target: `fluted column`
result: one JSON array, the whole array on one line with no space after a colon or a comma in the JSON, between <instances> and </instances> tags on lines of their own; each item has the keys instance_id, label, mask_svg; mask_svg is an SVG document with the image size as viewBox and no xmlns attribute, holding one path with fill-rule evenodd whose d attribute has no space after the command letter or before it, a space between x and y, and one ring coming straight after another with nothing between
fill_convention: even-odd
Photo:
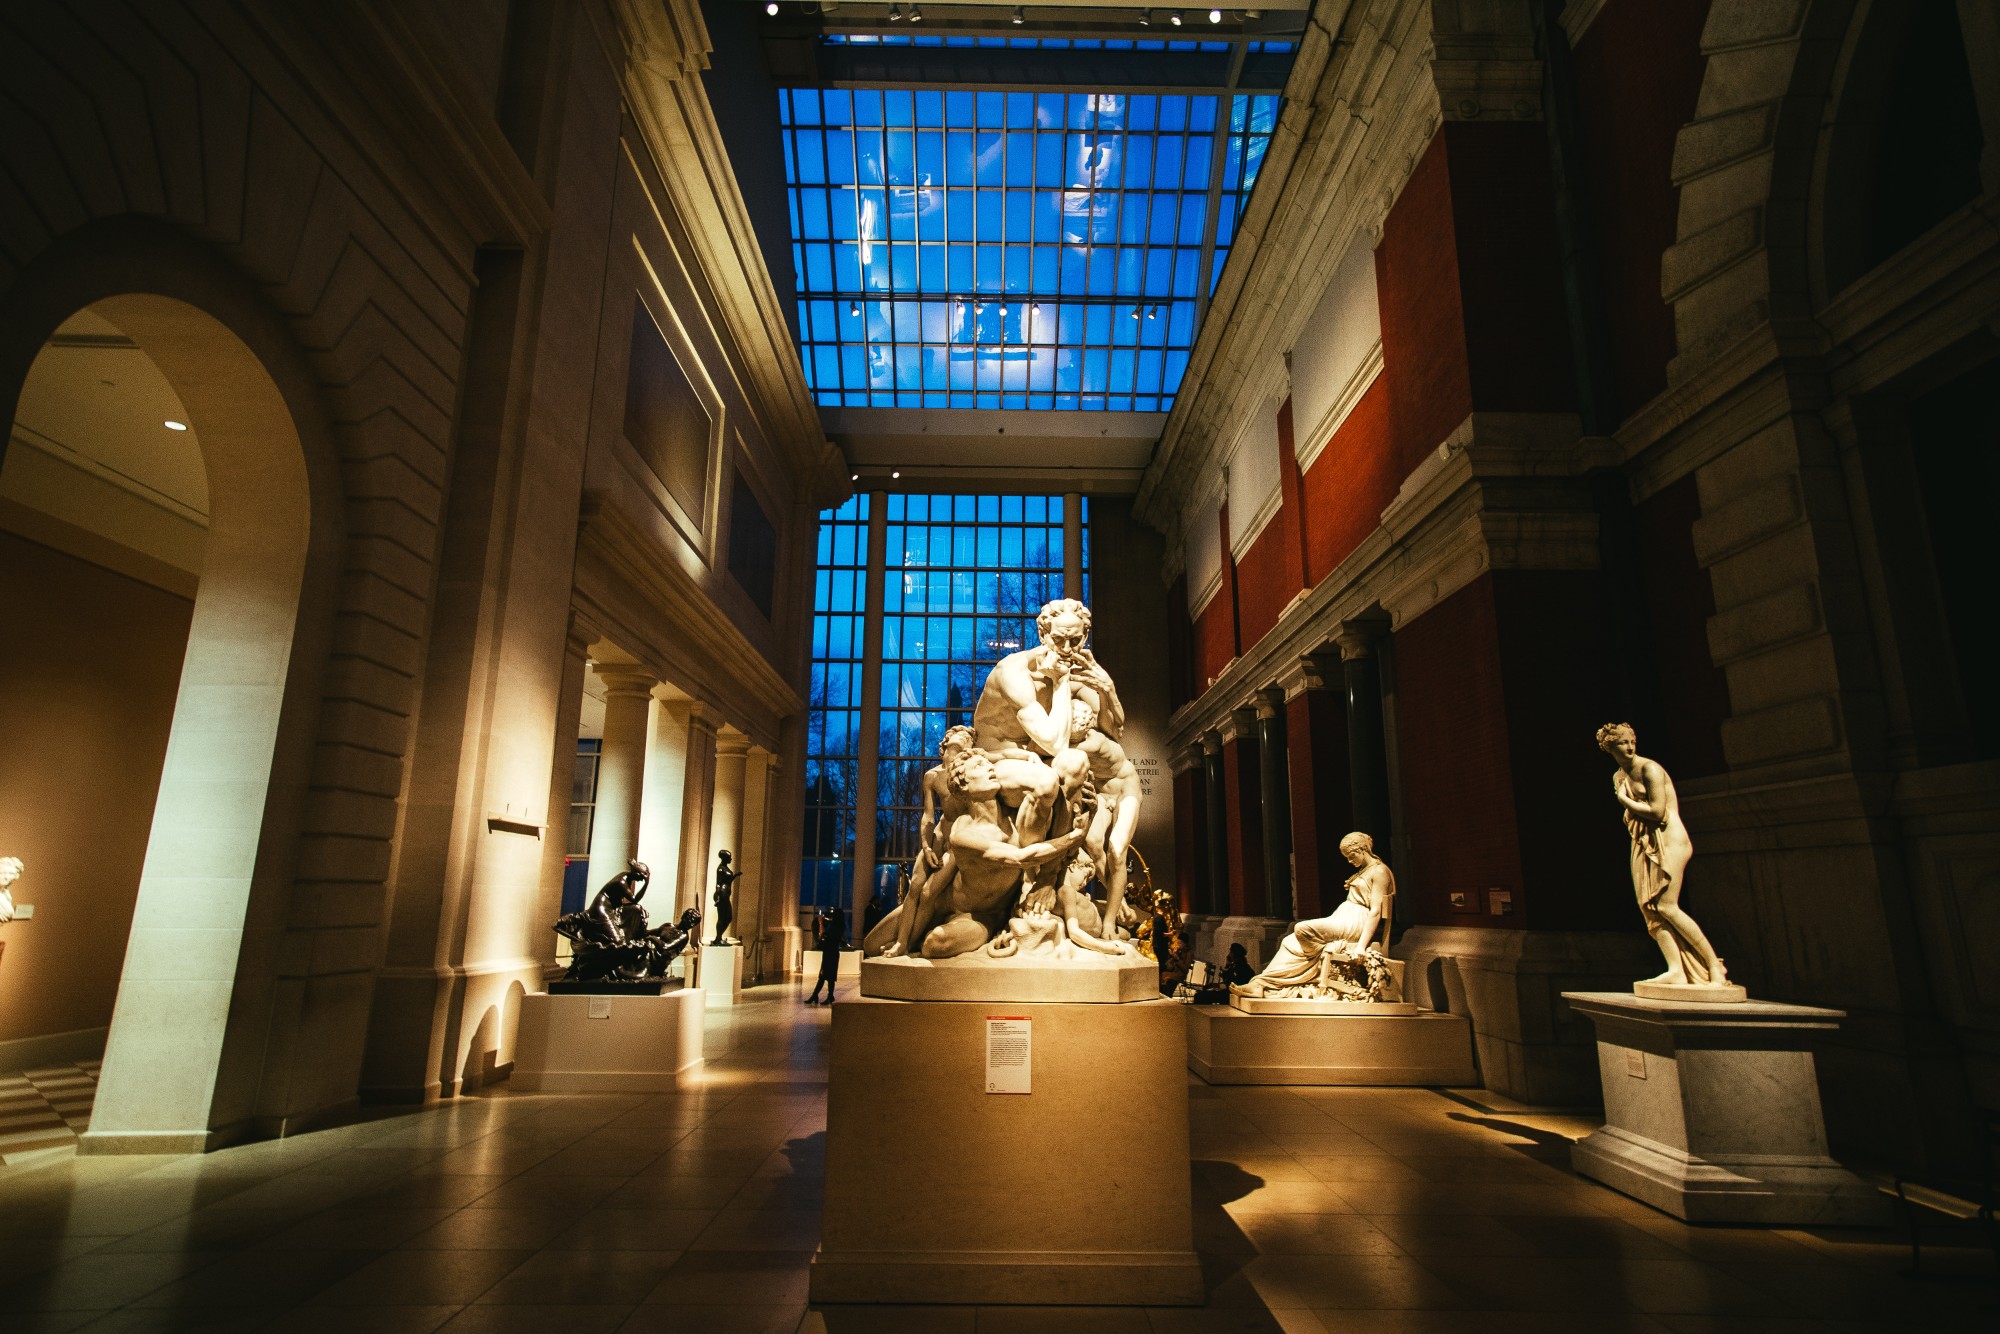
<instances>
[{"instance_id":1,"label":"fluted column","mask_svg":"<svg viewBox=\"0 0 2000 1334\"><path fill-rule=\"evenodd\" d=\"M1265 912L1273 918L1296 919L1291 866L1291 841L1287 759L1287 731L1282 690L1265 690L1257 694L1255 707L1259 776L1261 793L1259 830L1263 855Z\"/></svg>"},{"instance_id":2,"label":"fluted column","mask_svg":"<svg viewBox=\"0 0 2000 1334\"><path fill-rule=\"evenodd\" d=\"M1371 835L1379 847L1388 847L1391 833L1382 696L1378 661L1379 631L1364 622L1345 625L1337 638L1342 663L1348 728L1350 788L1354 828Z\"/></svg>"},{"instance_id":3,"label":"fluted column","mask_svg":"<svg viewBox=\"0 0 2000 1334\"><path fill-rule=\"evenodd\" d=\"M605 711L596 800L589 854L589 872L594 887L624 870L627 862L637 856L652 691L658 680L649 669L640 666L598 663L593 667L605 690Z\"/></svg>"},{"instance_id":4,"label":"fluted column","mask_svg":"<svg viewBox=\"0 0 2000 1334\"><path fill-rule=\"evenodd\" d=\"M1229 869L1228 836L1222 745L1220 734L1210 733L1201 738L1206 832L1205 882L1202 887L1201 912L1213 914L1229 913Z\"/></svg>"}]
</instances>

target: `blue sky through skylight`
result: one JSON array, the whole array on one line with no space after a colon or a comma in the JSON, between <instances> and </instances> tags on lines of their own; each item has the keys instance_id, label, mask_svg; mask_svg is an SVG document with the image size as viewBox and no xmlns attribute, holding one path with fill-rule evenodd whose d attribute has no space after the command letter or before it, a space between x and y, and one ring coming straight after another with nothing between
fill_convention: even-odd
<instances>
[{"instance_id":1,"label":"blue sky through skylight","mask_svg":"<svg viewBox=\"0 0 2000 1334\"><path fill-rule=\"evenodd\" d=\"M820 405L1165 411L1181 382L1201 305L1217 279L1276 120L1276 94L1129 94L881 89L789 89L780 94L800 309L801 350L809 383Z\"/></svg>"}]
</instances>

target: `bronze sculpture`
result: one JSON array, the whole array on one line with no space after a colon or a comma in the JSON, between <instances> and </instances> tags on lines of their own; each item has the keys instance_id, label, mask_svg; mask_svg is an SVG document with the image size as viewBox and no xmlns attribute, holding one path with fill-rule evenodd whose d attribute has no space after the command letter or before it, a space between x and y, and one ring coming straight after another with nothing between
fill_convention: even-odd
<instances>
[{"instance_id":1,"label":"bronze sculpture","mask_svg":"<svg viewBox=\"0 0 2000 1334\"><path fill-rule=\"evenodd\" d=\"M718 862L713 900L716 911L716 925L714 939L710 942L713 946L738 943L727 937L727 929L733 921L733 901L732 884L741 875L731 867L731 853L727 850L718 850Z\"/></svg>"},{"instance_id":2,"label":"bronze sculpture","mask_svg":"<svg viewBox=\"0 0 2000 1334\"><path fill-rule=\"evenodd\" d=\"M671 963L694 941L701 921L698 910L690 907L674 922L652 929L642 903L651 874L645 863L634 860L617 876L603 884L586 909L559 917L553 928L573 944L571 965L561 981L551 984L551 992L583 992L602 989L628 990L645 989L657 993Z\"/></svg>"}]
</instances>

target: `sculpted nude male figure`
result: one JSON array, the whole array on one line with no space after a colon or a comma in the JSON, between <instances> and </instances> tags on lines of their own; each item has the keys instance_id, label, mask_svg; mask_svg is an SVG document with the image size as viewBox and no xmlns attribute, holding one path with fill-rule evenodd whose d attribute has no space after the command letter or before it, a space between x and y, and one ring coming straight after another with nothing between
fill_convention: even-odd
<instances>
[{"instance_id":1,"label":"sculpted nude male figure","mask_svg":"<svg viewBox=\"0 0 2000 1334\"><path fill-rule=\"evenodd\" d=\"M938 905L946 919L922 937L921 952L926 958L939 959L965 954L988 943L993 931L981 918L994 916L996 909L1012 909L1024 871L1039 869L1066 854L1082 840L1084 830L1075 827L1053 838L1021 844L1021 825L1008 830L998 806L1003 787L993 760L978 749L956 756L949 769L953 787L967 807L950 828L949 839L957 873Z\"/></svg>"},{"instance_id":2,"label":"sculpted nude male figure","mask_svg":"<svg viewBox=\"0 0 2000 1334\"><path fill-rule=\"evenodd\" d=\"M922 784L923 808L919 824L920 853L914 865L910 889L903 903L879 924L876 931L891 936L880 948L881 957L898 957L914 951L935 915L937 902L955 875L957 865L950 848L949 836L951 827L966 805L950 783L949 767L957 757L972 748L973 730L962 725L949 728L939 744L939 763L926 771Z\"/></svg>"},{"instance_id":3,"label":"sculpted nude male figure","mask_svg":"<svg viewBox=\"0 0 2000 1334\"><path fill-rule=\"evenodd\" d=\"M1117 941L1117 925L1127 886L1127 860L1140 810L1141 788L1137 770L1120 744L1100 729L1098 712L1090 700L1080 697L1072 700L1072 743L1085 757L1098 798L1084 844L1107 894L1102 937Z\"/></svg>"},{"instance_id":4,"label":"sculpted nude male figure","mask_svg":"<svg viewBox=\"0 0 2000 1334\"><path fill-rule=\"evenodd\" d=\"M999 757L994 764L1006 803L1019 806L1015 821L1027 839L1039 839L1047 830L1057 791L1073 799L1083 786L1089 763L1070 743L1073 699L1088 698L1099 712L1099 728L1114 741L1121 734L1125 714L1110 677L1087 650L1091 613L1081 602L1063 598L1045 604L1036 620L1040 644L1002 657L989 674L973 715L977 747ZM1049 757L1047 763L1017 751Z\"/></svg>"}]
</instances>

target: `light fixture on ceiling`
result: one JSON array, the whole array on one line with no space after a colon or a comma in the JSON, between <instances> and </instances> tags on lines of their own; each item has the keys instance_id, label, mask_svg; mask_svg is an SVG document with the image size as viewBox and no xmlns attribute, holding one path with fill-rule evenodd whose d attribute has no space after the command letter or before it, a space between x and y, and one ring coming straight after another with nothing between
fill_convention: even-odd
<instances>
[{"instance_id":1,"label":"light fixture on ceiling","mask_svg":"<svg viewBox=\"0 0 2000 1334\"><path fill-rule=\"evenodd\" d=\"M1140 26L1145 27L1150 27L1152 20L1150 8L1141 10L1138 20Z\"/></svg>"},{"instance_id":2,"label":"light fixture on ceiling","mask_svg":"<svg viewBox=\"0 0 2000 1334\"><path fill-rule=\"evenodd\" d=\"M896 471L892 471L891 475L892 479L900 479L900 470Z\"/></svg>"},{"instance_id":3,"label":"light fixture on ceiling","mask_svg":"<svg viewBox=\"0 0 2000 1334\"><path fill-rule=\"evenodd\" d=\"M1183 21L1181 12L1177 9L1169 13L1169 23L1173 26L1177 27L1182 26Z\"/></svg>"},{"instance_id":4,"label":"light fixture on ceiling","mask_svg":"<svg viewBox=\"0 0 2000 1334\"><path fill-rule=\"evenodd\" d=\"M1013 10L1011 18L1012 25L1019 26L1025 24L1025 16L1022 6L1017 5Z\"/></svg>"},{"instance_id":5,"label":"light fixture on ceiling","mask_svg":"<svg viewBox=\"0 0 2000 1334\"><path fill-rule=\"evenodd\" d=\"M168 419L163 422L164 428L178 432L183 432L189 429L186 423L176 420Z\"/></svg>"},{"instance_id":6,"label":"light fixture on ceiling","mask_svg":"<svg viewBox=\"0 0 2000 1334\"><path fill-rule=\"evenodd\" d=\"M1158 309L1156 304L1148 308L1146 317L1149 320L1157 319Z\"/></svg>"},{"instance_id":7,"label":"light fixture on ceiling","mask_svg":"<svg viewBox=\"0 0 2000 1334\"><path fill-rule=\"evenodd\" d=\"M848 309L848 314L852 317L858 317L861 313L861 309L857 301L850 301Z\"/></svg>"},{"instance_id":8,"label":"light fixture on ceiling","mask_svg":"<svg viewBox=\"0 0 2000 1334\"><path fill-rule=\"evenodd\" d=\"M923 16L919 6L912 4L909 9L908 16L908 21L913 24L917 24L923 22Z\"/></svg>"},{"instance_id":9,"label":"light fixture on ceiling","mask_svg":"<svg viewBox=\"0 0 2000 1334\"><path fill-rule=\"evenodd\" d=\"M1001 317L1006 317L1009 312L1008 304L1002 303L998 306L998 311Z\"/></svg>"},{"instance_id":10,"label":"light fixture on ceiling","mask_svg":"<svg viewBox=\"0 0 2000 1334\"><path fill-rule=\"evenodd\" d=\"M1032 314L1038 314L1041 312L1041 308L1038 302L1032 302L1030 306L1030 310Z\"/></svg>"},{"instance_id":11,"label":"light fixture on ceiling","mask_svg":"<svg viewBox=\"0 0 2000 1334\"><path fill-rule=\"evenodd\" d=\"M780 11L780 7L776 0L770 0L765 6L766 15L774 17L778 15Z\"/></svg>"},{"instance_id":12,"label":"light fixture on ceiling","mask_svg":"<svg viewBox=\"0 0 2000 1334\"><path fill-rule=\"evenodd\" d=\"M1142 318L1142 310L1139 306L1134 306L1131 312L1131 318L1136 321Z\"/></svg>"},{"instance_id":13,"label":"light fixture on ceiling","mask_svg":"<svg viewBox=\"0 0 2000 1334\"><path fill-rule=\"evenodd\" d=\"M1208 19L1211 24L1219 24L1222 19L1222 13L1219 8L1211 8L1208 12Z\"/></svg>"},{"instance_id":14,"label":"light fixture on ceiling","mask_svg":"<svg viewBox=\"0 0 2000 1334\"><path fill-rule=\"evenodd\" d=\"M888 20L893 23L902 21L904 17L899 4L891 4L888 13Z\"/></svg>"},{"instance_id":15,"label":"light fixture on ceiling","mask_svg":"<svg viewBox=\"0 0 2000 1334\"><path fill-rule=\"evenodd\" d=\"M850 481L858 481L858 473L850 475Z\"/></svg>"}]
</instances>

